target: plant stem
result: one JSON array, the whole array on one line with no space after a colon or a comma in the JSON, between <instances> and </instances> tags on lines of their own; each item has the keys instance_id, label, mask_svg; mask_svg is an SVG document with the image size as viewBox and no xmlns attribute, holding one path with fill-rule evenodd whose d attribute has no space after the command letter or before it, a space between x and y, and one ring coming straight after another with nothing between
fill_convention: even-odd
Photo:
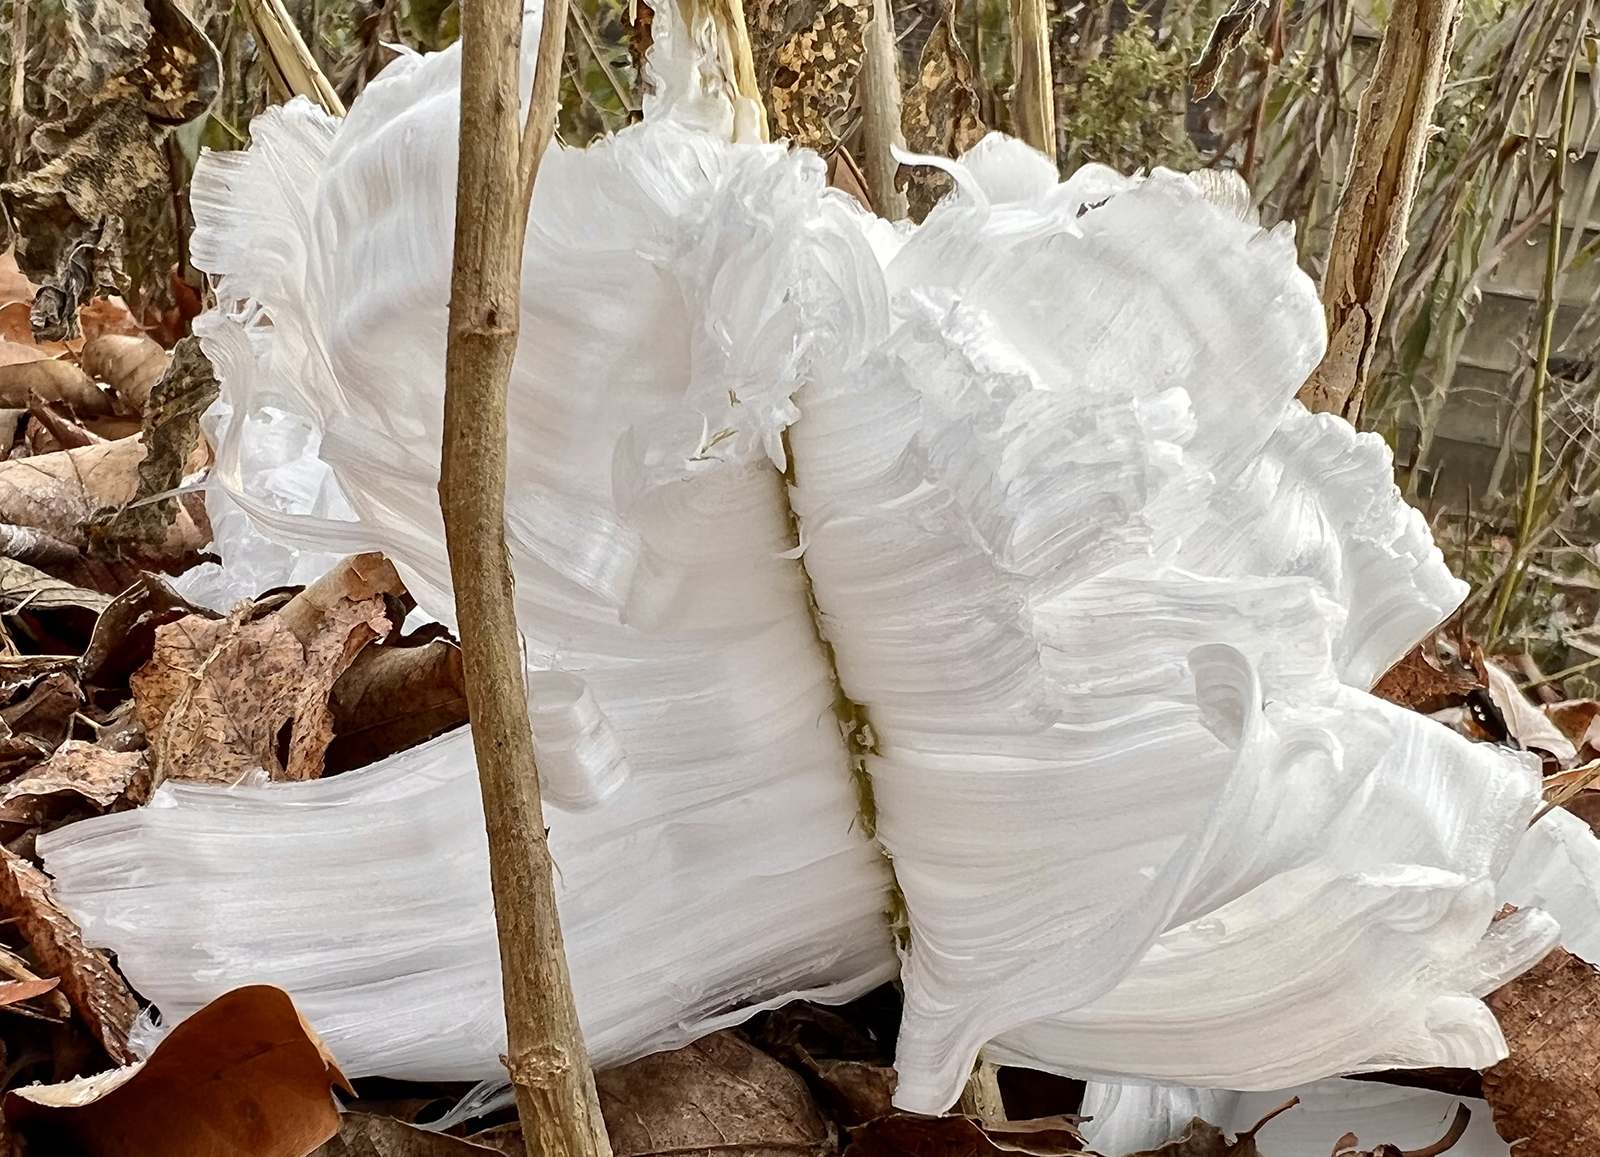
<instances>
[{"instance_id":1,"label":"plant stem","mask_svg":"<svg viewBox=\"0 0 1600 1157\"><path fill-rule=\"evenodd\" d=\"M861 72L862 134L866 182L873 209L879 216L892 221L903 219L907 214L907 197L894 184L899 165L890 152L893 146L904 147L901 125L902 109L897 47L889 0L872 0L871 16L864 32L864 52Z\"/></svg>"},{"instance_id":2,"label":"plant stem","mask_svg":"<svg viewBox=\"0 0 1600 1157\"><path fill-rule=\"evenodd\" d=\"M26 152L26 139L23 129L23 117L25 105L25 84L28 41L28 17L30 0L13 0L12 21L10 85L9 99L11 123L12 165L20 167Z\"/></svg>"},{"instance_id":3,"label":"plant stem","mask_svg":"<svg viewBox=\"0 0 1600 1157\"><path fill-rule=\"evenodd\" d=\"M1557 283L1562 264L1562 236L1567 156L1575 110L1577 63L1580 43L1590 8L1586 3L1574 20L1573 43L1566 66L1555 156L1552 163L1550 228L1540 306L1540 324L1530 397L1529 459L1514 551L1498 590L1485 645L1487 651L1498 640L1507 613L1525 571L1531 547L1543 465L1546 388L1557 306Z\"/></svg>"},{"instance_id":4,"label":"plant stem","mask_svg":"<svg viewBox=\"0 0 1600 1157\"><path fill-rule=\"evenodd\" d=\"M1010 16L1015 77L1012 98L1014 124L1019 138L1053 160L1057 159L1054 116L1053 73L1050 55L1048 20L1044 0L1010 0Z\"/></svg>"},{"instance_id":5,"label":"plant stem","mask_svg":"<svg viewBox=\"0 0 1600 1157\"><path fill-rule=\"evenodd\" d=\"M1327 353L1298 393L1308 409L1342 414L1354 423L1358 420L1389 294L1406 246L1411 207L1420 181L1433 110L1441 89L1462 0L1397 0L1386 26L1372 78L1361 101L1348 172L1335 219L1321 294L1330 332Z\"/></svg>"},{"instance_id":6,"label":"plant stem","mask_svg":"<svg viewBox=\"0 0 1600 1157\"><path fill-rule=\"evenodd\" d=\"M522 264L528 205L541 156L553 133L566 24L566 0L546 0L527 127L518 139L521 0L470 0L462 5L461 133L447 353L440 497L455 592L465 678L487 833L507 1024L508 1067L530 1157L610 1157L568 976L529 723L524 667L504 525L508 382L519 339Z\"/></svg>"}]
</instances>

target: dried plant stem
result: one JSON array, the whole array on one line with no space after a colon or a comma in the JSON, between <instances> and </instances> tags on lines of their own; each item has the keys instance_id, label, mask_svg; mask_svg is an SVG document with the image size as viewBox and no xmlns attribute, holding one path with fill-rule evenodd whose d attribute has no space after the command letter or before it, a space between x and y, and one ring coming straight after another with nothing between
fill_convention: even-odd
<instances>
[{"instance_id":1,"label":"dried plant stem","mask_svg":"<svg viewBox=\"0 0 1600 1157\"><path fill-rule=\"evenodd\" d=\"M321 70L281 0L244 0L238 7L257 43L263 65L273 86L283 100L302 95L320 104L331 115L344 116L346 110L330 81Z\"/></svg>"},{"instance_id":2,"label":"dried plant stem","mask_svg":"<svg viewBox=\"0 0 1600 1157\"><path fill-rule=\"evenodd\" d=\"M1499 638L1509 608L1522 579L1533 544L1544 455L1545 399L1557 304L1557 285L1562 266L1562 237L1567 157L1575 111L1578 40L1589 15L1587 3L1574 23L1574 47L1570 53L1565 74L1555 156L1552 163L1550 229L1541 294L1539 331L1530 396L1528 469L1523 490L1515 548L1497 592L1485 645L1491 648Z\"/></svg>"},{"instance_id":3,"label":"dried plant stem","mask_svg":"<svg viewBox=\"0 0 1600 1157\"><path fill-rule=\"evenodd\" d=\"M527 126L519 141L520 0L475 0L462 6L461 138L447 352L440 496L455 592L466 687L486 823L507 1024L509 1070L530 1157L610 1157L568 974L542 810L525 690L525 674L504 525L508 382L519 339L522 255L531 190L555 121L566 21L566 0L546 2Z\"/></svg>"},{"instance_id":4,"label":"dried plant stem","mask_svg":"<svg viewBox=\"0 0 1600 1157\"><path fill-rule=\"evenodd\" d=\"M1018 137L1053 160L1057 157L1054 111L1053 72L1050 55L1049 30L1045 0L1011 0L1009 5L1015 78L1012 96L1013 117Z\"/></svg>"},{"instance_id":5,"label":"dried plant stem","mask_svg":"<svg viewBox=\"0 0 1600 1157\"><path fill-rule=\"evenodd\" d=\"M1405 250L1412 202L1418 187L1434 107L1439 97L1462 0L1398 0L1388 19L1371 82L1361 100L1350 165L1334 224L1322 294L1330 336L1327 354L1298 393L1301 401L1311 410L1340 413L1354 422L1359 416L1391 286Z\"/></svg>"},{"instance_id":6,"label":"dried plant stem","mask_svg":"<svg viewBox=\"0 0 1600 1157\"><path fill-rule=\"evenodd\" d=\"M19 167L24 159L26 140L23 129L27 47L29 0L13 0L12 16L9 108L11 128L12 164Z\"/></svg>"},{"instance_id":7,"label":"dried plant stem","mask_svg":"<svg viewBox=\"0 0 1600 1157\"><path fill-rule=\"evenodd\" d=\"M887 220L902 220L908 213L907 197L895 184L899 164L892 155L892 147L905 148L901 125L902 107L897 48L889 0L873 0L871 16L864 32L864 52L861 72L862 140L866 163L864 174L873 210Z\"/></svg>"}]
</instances>

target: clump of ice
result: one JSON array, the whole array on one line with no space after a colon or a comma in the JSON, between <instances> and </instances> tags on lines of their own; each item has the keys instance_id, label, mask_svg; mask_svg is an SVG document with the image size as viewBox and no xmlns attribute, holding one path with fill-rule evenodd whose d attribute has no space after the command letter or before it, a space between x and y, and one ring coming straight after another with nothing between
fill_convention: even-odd
<instances>
[{"instance_id":1,"label":"clump of ice","mask_svg":"<svg viewBox=\"0 0 1600 1157\"><path fill-rule=\"evenodd\" d=\"M1506 1046L1480 997L1555 942L1556 921L1534 907L1490 927L1499 880L1539 799L1536 768L1366 695L1369 684L1462 598L1422 522L1393 488L1384 444L1292 400L1323 348L1322 313L1285 232L1258 229L1233 186L1160 171L1137 181L1091 166L1066 181L1019 143L988 137L955 168L958 190L919 227L888 230L825 185L822 161L803 150L741 144L678 52L690 40L670 9L658 18L658 91L644 125L544 160L527 235L519 354L511 383L508 530L573 981L592 1052L604 1064L673 1045L799 994L843 1000L899 972L905 991L897 1103L936 1112L954 1101L977 1053L1062 1072L1266 1091L1370 1067L1493 1064ZM196 179L196 261L220 278L204 339L224 385L216 479L270 545L388 552L426 612L450 622L450 583L436 493L455 172L458 54L397 60L337 125L302 101L260 118L251 151L207 158ZM468 735L459 733L331 781L221 791L169 785L148 808L76 824L40 841L64 903L171 1019L245 981L286 986L350 1073L472 1079L497 1073L502 1017L482 827ZM311 433L274 461L325 502L289 501L246 468L276 412ZM892 885L904 896L911 941L902 968L887 925ZM1577 909L1555 881L1534 880L1534 891Z\"/></svg>"}]
</instances>

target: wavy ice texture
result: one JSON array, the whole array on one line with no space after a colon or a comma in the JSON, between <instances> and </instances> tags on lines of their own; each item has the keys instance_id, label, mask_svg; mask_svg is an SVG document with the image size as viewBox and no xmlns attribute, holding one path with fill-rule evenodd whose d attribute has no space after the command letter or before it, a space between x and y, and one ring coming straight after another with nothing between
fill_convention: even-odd
<instances>
[{"instance_id":1,"label":"wavy ice texture","mask_svg":"<svg viewBox=\"0 0 1600 1157\"><path fill-rule=\"evenodd\" d=\"M511 385L508 530L546 798L551 832L580 1016L599 1064L671 1046L795 994L840 1000L894 974L884 860L862 833L835 704L839 690L866 710L877 832L911 912L897 1103L936 1112L953 1102L978 1052L1051 1070L1266 1090L1364 1067L1491 1064L1505 1045L1478 996L1535 959L1556 937L1553 919L1533 908L1491 928L1496 883L1539 796L1535 769L1364 694L1371 681L1461 598L1423 523L1398 497L1382 442L1291 400L1323 348L1321 313L1286 232L1258 229L1236 184L1159 172L1137 181L1091 165L1061 184L1042 157L992 136L951 168L959 190L916 229L888 227L825 188L820 160L796 149L728 144L735 117L669 6L657 15L657 88L645 123L580 152L553 148L541 170L525 252L522 345ZM436 488L455 163L456 53L393 64L337 126L302 101L261 118L250 152L206 159L196 182L196 260L219 277L220 311L202 327L232 410L213 414L218 482L271 544L320 551L386 550L428 614L452 619ZM467 1078L499 1072L498 986L470 741L463 732L327 782L222 791L166 786L151 807L70 826L40 842L64 902L173 1018L238 982L272 980L291 989L351 1073ZM806 576L837 665L831 671L809 611Z\"/></svg>"},{"instance_id":2,"label":"wavy ice texture","mask_svg":"<svg viewBox=\"0 0 1600 1157\"><path fill-rule=\"evenodd\" d=\"M542 168L526 250L521 350L511 388L510 540L562 919L581 1020L597 1064L673 1047L793 997L846 1000L891 978L898 967L886 919L890 873L859 823L830 672L814 630L781 477L773 463L806 360L863 344L846 331L872 313L850 299L873 260L856 230L843 228L818 158L779 147L738 147L665 119L583 151L552 150ZM370 86L341 127L301 101L257 118L251 151L206 157L195 180L196 256L217 278L222 308L201 327L231 407L213 412L219 483L269 537L316 550L383 549L402 569L422 608L449 622L449 579L436 494L456 147L458 53L401 60ZM246 980L287 987L349 1072L451 1080L499 1075L504 1029L482 819L469 733L462 730L372 768L323 781L221 790L165 785L150 806L46 843L62 899L171 1022ZM277 478L260 477L261 452L282 468Z\"/></svg>"},{"instance_id":3,"label":"wavy ice texture","mask_svg":"<svg viewBox=\"0 0 1600 1157\"><path fill-rule=\"evenodd\" d=\"M1510 1157L1511 1150L1494 1129L1490 1107L1483 1100L1362 1081L1328 1080L1277 1092L1240 1093L1188 1088L1090 1084L1081 1111L1093 1119L1084 1125L1085 1140L1098 1151L1112 1157L1158 1147L1179 1138L1192 1118L1199 1115L1233 1135L1253 1127L1265 1115L1297 1095L1301 1104L1270 1120L1257 1135L1262 1150L1274 1157L1327 1157L1345 1132L1356 1134L1364 1151L1385 1142L1407 1151L1421 1149L1439 1140L1453 1124L1459 1104L1472 1110L1467 1132L1449 1152L1450 1157Z\"/></svg>"},{"instance_id":4,"label":"wavy ice texture","mask_svg":"<svg viewBox=\"0 0 1600 1157\"><path fill-rule=\"evenodd\" d=\"M879 828L911 916L896 1104L934 1112L954 1101L975 1055L1049 1069L1270 1089L1353 1069L1494 1062L1505 1044L1479 996L1536 959L1554 938L1553 921L1533 911L1488 931L1497 877L1537 800L1537 774L1516 759L1365 695L1365 687L1462 597L1421 521L1397 496L1382 441L1301 409L1292 394L1322 353L1322 313L1285 232L1264 233L1212 190L1161 170L1141 182L1089 166L1059 185L1049 164L1016 143L991 136L953 169L960 194L939 206L886 263L891 327L858 372L809 383L791 439L805 559L845 693L865 707L876 746L868 758Z\"/></svg>"},{"instance_id":5,"label":"wavy ice texture","mask_svg":"<svg viewBox=\"0 0 1600 1157\"><path fill-rule=\"evenodd\" d=\"M1420 1148L1442 1135L1453 1117L1455 1099L1438 1093L1356 1081L1323 1081L1300 1087L1251 1093L1156 1084L1127 1084L1090 1080L1082 1111L1093 1118L1084 1129L1087 1141L1109 1157L1157 1147L1179 1137L1192 1116L1201 1116L1233 1132L1248 1128L1271 1108L1299 1095L1302 1105L1293 1113L1274 1120L1261 1134L1263 1146L1276 1157L1325 1157L1335 1139L1347 1131L1357 1133L1368 1146L1381 1140L1409 1149ZM1498 883L1498 902L1542 910L1559 922L1562 947L1593 964L1600 965L1600 843L1586 822L1558 807L1525 832ZM1493 1129L1487 1104L1470 1100L1474 1118L1467 1134L1451 1152L1473 1157L1506 1157L1511 1150Z\"/></svg>"}]
</instances>

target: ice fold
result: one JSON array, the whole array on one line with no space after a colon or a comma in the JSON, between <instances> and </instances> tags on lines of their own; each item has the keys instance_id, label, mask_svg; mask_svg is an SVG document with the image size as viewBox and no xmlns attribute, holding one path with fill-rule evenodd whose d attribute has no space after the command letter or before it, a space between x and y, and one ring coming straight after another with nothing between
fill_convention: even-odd
<instances>
[{"instance_id":1,"label":"ice fold","mask_svg":"<svg viewBox=\"0 0 1600 1157\"><path fill-rule=\"evenodd\" d=\"M1258 228L1228 181L1083 168L1065 181L1023 145L992 135L951 167L958 187L919 227L885 225L826 187L821 159L799 149L731 143L736 119L671 6L658 15L654 89L645 122L580 151L553 146L542 165L527 236L519 354L511 383L507 534L529 664L528 688L580 1019L602 1065L679 1043L799 994L842 1000L898 973L905 991L897 1104L937 1112L954 1101L978 1052L1061 1072L1265 1091L1370 1067L1492 1064L1505 1045L1479 998L1555 942L1556 921L1535 906L1490 927L1500 881L1539 798L1536 768L1365 694L1371 682L1462 598L1419 516L1399 498L1382 441L1292 400L1323 348L1322 312L1285 231ZM436 487L455 175L458 53L395 61L337 124L301 101L258 117L249 152L206 158L196 176L196 260L216 278L219 309L197 324L225 391L211 416L221 569L196 578L217 602L299 575L334 551L385 550L429 615L453 620ZM171 1019L248 980L283 984L352 1074L474 1079L499 1071L499 984L470 737L462 732L330 781L226 790L165 786L149 807L72 825L39 841L63 902ZM893 882L907 902L911 944L901 966L885 918ZM864 753L871 809L858 801L843 719ZM1558 880L1532 880L1528 903L1571 908Z\"/></svg>"}]
</instances>

